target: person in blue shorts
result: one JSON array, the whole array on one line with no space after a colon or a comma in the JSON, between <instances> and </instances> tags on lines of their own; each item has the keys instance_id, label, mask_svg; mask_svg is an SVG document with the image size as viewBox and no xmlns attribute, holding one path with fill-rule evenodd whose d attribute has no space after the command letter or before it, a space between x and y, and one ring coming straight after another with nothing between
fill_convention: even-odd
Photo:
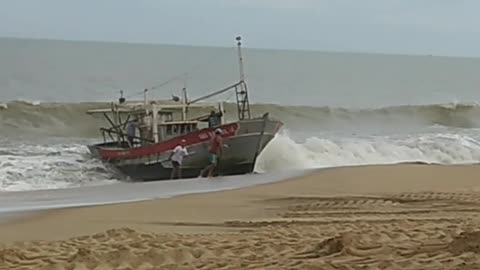
<instances>
[{"instance_id":1,"label":"person in blue shorts","mask_svg":"<svg viewBox=\"0 0 480 270\"><path fill-rule=\"evenodd\" d=\"M219 128L215 130L215 135L212 141L209 151L209 165L201 171L200 176L200 177L204 176L205 172L208 171L208 177L211 178L212 176L213 171L216 167L218 163L219 158L223 152L223 141L222 137L223 131Z\"/></svg>"}]
</instances>

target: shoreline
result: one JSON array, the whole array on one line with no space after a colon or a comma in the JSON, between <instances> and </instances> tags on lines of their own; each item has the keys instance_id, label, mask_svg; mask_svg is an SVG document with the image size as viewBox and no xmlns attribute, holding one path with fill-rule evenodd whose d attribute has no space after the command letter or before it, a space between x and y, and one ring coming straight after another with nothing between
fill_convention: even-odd
<instances>
[{"instance_id":1,"label":"shoreline","mask_svg":"<svg viewBox=\"0 0 480 270\"><path fill-rule=\"evenodd\" d=\"M3 215L14 214L20 214L24 212L31 212L55 210L83 207L90 207L140 202L161 199L166 199L197 194L207 194L213 192L239 189L288 180L308 175L317 172L316 168L307 170L294 170L275 173L271 173L218 177L210 179L206 178L199 179L195 178L178 181L119 182L113 184L53 189L4 192L0 198L0 222Z\"/></svg>"},{"instance_id":2,"label":"shoreline","mask_svg":"<svg viewBox=\"0 0 480 270\"><path fill-rule=\"evenodd\" d=\"M199 194L206 194L232 190L237 190L287 181L309 176L331 170L352 169L366 167L410 165L460 166L472 166L477 164L455 164L449 165L445 164L429 163L421 161L405 162L387 164L357 165L340 166L332 167L290 170L282 171L275 173L258 173L247 175L241 175L222 177L218 177L210 179L204 178L200 179L194 178L175 181L121 182L108 184L76 187L70 187L54 189L44 189L0 192L0 223L6 223L10 221L9 216L26 216L40 212L75 208L104 206L131 203L135 203L154 200L168 199ZM195 181L208 181L220 183L238 181L243 179L249 179L251 183L244 185L235 185L218 188L212 188L208 190L190 190L186 192L178 192L183 188L181 184L192 183ZM175 186L173 187L178 190L172 190L172 194L159 194L154 192L145 194L145 190L152 188L162 188L163 184ZM117 193L116 197L102 200L98 200L98 195L103 194L113 192ZM125 191L139 192L142 197L133 198L129 196L125 197ZM74 197L78 195L83 196L83 200L72 200L70 197L70 201L61 200L62 197L70 196ZM50 204L37 204L45 200L45 198L49 198ZM263 179L257 182L254 178ZM22 207L22 203L27 205Z\"/></svg>"},{"instance_id":3,"label":"shoreline","mask_svg":"<svg viewBox=\"0 0 480 270\"><path fill-rule=\"evenodd\" d=\"M477 269L480 265L480 249L474 247L480 239L480 232L475 231L480 227L480 183L477 179L480 172L480 166L464 165L397 164L393 165L371 165L322 169L307 175L284 181L234 189L130 203L51 210L0 225L0 253L9 269L78 269L96 269L116 269L123 265L135 269L336 269L356 267L360 264L374 269Z\"/></svg>"}]
</instances>

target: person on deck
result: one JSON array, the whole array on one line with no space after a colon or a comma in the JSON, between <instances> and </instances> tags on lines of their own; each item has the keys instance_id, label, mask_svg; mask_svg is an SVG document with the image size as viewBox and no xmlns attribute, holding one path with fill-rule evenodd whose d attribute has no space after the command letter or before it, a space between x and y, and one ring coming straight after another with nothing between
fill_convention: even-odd
<instances>
[{"instance_id":1,"label":"person on deck","mask_svg":"<svg viewBox=\"0 0 480 270\"><path fill-rule=\"evenodd\" d=\"M223 115L222 111L216 112L213 110L212 110L208 118L208 126L210 127L214 127L218 126L222 124L221 122L221 118Z\"/></svg>"},{"instance_id":2,"label":"person on deck","mask_svg":"<svg viewBox=\"0 0 480 270\"><path fill-rule=\"evenodd\" d=\"M172 167L171 179L174 179L175 175L177 175L180 180L182 177L181 168L184 156L188 155L188 151L185 147L186 141L185 139L182 139L179 145L176 146L169 157L170 161L171 159Z\"/></svg>"},{"instance_id":3,"label":"person on deck","mask_svg":"<svg viewBox=\"0 0 480 270\"><path fill-rule=\"evenodd\" d=\"M127 138L129 143L131 147L134 147L134 141L136 130L137 125L135 120L129 123L128 122L127 129Z\"/></svg>"},{"instance_id":4,"label":"person on deck","mask_svg":"<svg viewBox=\"0 0 480 270\"><path fill-rule=\"evenodd\" d=\"M215 135L212 141L209 151L209 160L210 164L200 172L200 177L203 177L206 171L208 171L208 177L211 178L212 176L213 171L216 167L218 165L218 161L219 157L223 154L223 140L221 136L224 132L220 129L218 127L215 131Z\"/></svg>"}]
</instances>

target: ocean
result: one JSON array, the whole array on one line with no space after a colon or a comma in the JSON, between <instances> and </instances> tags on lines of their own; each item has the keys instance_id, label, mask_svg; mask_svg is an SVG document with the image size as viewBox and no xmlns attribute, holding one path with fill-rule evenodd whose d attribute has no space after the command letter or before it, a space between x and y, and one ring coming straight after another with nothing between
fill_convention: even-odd
<instances>
[{"instance_id":1,"label":"ocean","mask_svg":"<svg viewBox=\"0 0 480 270\"><path fill-rule=\"evenodd\" d=\"M247 41L244 49L246 78L254 114L259 115L267 111L286 124L261 155L256 165L256 172L271 173L343 166L408 162L424 162L446 164L477 163L480 159L480 107L477 103L480 99L480 76L476 75L480 67L480 59L448 57L305 51L250 49ZM65 41L0 38L0 192L71 188L114 184L120 181L105 165L89 156L86 145L103 140L98 130L105 123L103 119L87 115L84 111L118 99L119 91L123 90L128 100L141 100L143 88L151 88L149 94L151 99L169 99L173 95L181 95L181 88L186 86L191 98L207 94L236 82L239 76L236 49L233 42L231 48ZM233 118L235 114L233 93L226 93L218 98L227 100L227 118Z\"/></svg>"}]
</instances>

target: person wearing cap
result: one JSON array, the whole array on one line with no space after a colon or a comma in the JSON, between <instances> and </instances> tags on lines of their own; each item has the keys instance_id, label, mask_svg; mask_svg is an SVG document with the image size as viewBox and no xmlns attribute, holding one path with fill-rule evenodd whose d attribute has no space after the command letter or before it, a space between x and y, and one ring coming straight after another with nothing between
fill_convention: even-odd
<instances>
[{"instance_id":1,"label":"person wearing cap","mask_svg":"<svg viewBox=\"0 0 480 270\"><path fill-rule=\"evenodd\" d=\"M176 146L173 150L169 157L169 161L171 159L172 167L171 179L174 179L175 175L178 175L179 180L182 176L181 171L181 166L183 161L183 157L189 154L185 147L186 141L185 139L182 139L179 145Z\"/></svg>"},{"instance_id":2,"label":"person wearing cap","mask_svg":"<svg viewBox=\"0 0 480 270\"><path fill-rule=\"evenodd\" d=\"M212 141L209 151L209 160L210 164L201 171L200 178L204 175L207 170L208 172L208 177L211 178L212 176L213 171L217 165L219 156L223 153L223 141L222 137L223 131L219 128L218 127L215 131L215 135Z\"/></svg>"}]
</instances>

